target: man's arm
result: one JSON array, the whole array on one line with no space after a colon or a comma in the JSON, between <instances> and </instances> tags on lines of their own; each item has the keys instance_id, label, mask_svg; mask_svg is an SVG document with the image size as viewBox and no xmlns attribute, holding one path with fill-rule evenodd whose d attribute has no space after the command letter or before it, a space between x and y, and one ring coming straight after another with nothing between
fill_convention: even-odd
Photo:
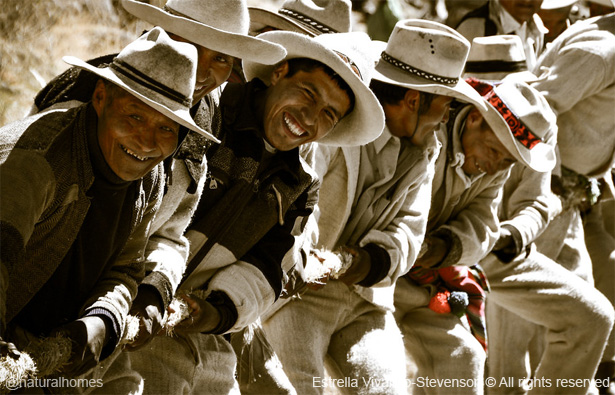
<instances>
[{"instance_id":1,"label":"man's arm","mask_svg":"<svg viewBox=\"0 0 615 395\"><path fill-rule=\"evenodd\" d=\"M503 261L509 261L521 253L524 248L538 237L548 225L550 219L557 215L561 209L561 202L551 191L550 186L551 172L539 173L517 163L511 171L511 175L505 184L502 203L500 210L500 235L493 249L494 253Z\"/></svg>"},{"instance_id":2,"label":"man's arm","mask_svg":"<svg viewBox=\"0 0 615 395\"><path fill-rule=\"evenodd\" d=\"M564 113L586 98L595 94L615 82L615 73L612 72L614 65L608 62L606 58L599 54L599 46L592 50L588 43L577 45L573 43L568 43L566 48L559 52L547 53L538 65L535 74L540 76L543 72L545 75L531 85L544 95L556 114ZM601 42L596 40L596 45L604 46L609 41ZM543 65L547 65L548 69L542 69Z\"/></svg>"},{"instance_id":3,"label":"man's arm","mask_svg":"<svg viewBox=\"0 0 615 395\"><path fill-rule=\"evenodd\" d=\"M467 206L463 208L444 224L430 232L425 239L427 250L423 257L417 260L417 264L427 267L435 268L459 265L472 266L482 259L492 248L499 234L499 221L497 215L497 208L501 199L502 187L510 172L505 171L490 180L489 185L484 188ZM441 258L425 263L435 251L434 247L436 247Z\"/></svg>"},{"instance_id":4,"label":"man's arm","mask_svg":"<svg viewBox=\"0 0 615 395\"><path fill-rule=\"evenodd\" d=\"M103 351L101 359L109 355L123 336L126 323L126 319L133 300L137 293L137 287L144 277L144 254L147 241L153 219L161 203L164 184L162 165L158 165L150 174L152 178L152 183L149 190L146 186L141 192L142 199L137 199L146 204L141 210L142 214L141 219L131 234L121 254L103 276L92 291L82 310L82 317L96 316L104 317L107 327L113 331Z\"/></svg>"},{"instance_id":5,"label":"man's arm","mask_svg":"<svg viewBox=\"0 0 615 395\"><path fill-rule=\"evenodd\" d=\"M422 176L416 179L409 187L402 205L393 219L382 229L371 229L360 242L360 247L368 253L370 264L369 273L357 284L368 287L373 286L384 287L393 285L399 277L408 272L416 260L424 239L430 205L432 183L433 179L433 162L430 168L422 172ZM344 281L343 276L339 279Z\"/></svg>"}]
</instances>

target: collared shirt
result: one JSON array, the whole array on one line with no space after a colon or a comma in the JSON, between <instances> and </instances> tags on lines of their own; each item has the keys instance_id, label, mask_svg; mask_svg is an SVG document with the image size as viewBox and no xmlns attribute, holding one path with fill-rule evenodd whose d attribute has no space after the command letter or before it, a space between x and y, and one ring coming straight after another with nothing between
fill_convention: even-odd
<instances>
[{"instance_id":1,"label":"collared shirt","mask_svg":"<svg viewBox=\"0 0 615 395\"><path fill-rule=\"evenodd\" d=\"M382 134L372 144L368 144L361 147L361 157L356 190L361 192L355 195L352 208L354 213L361 213L360 217L351 215L340 240L357 242L363 236L358 234L353 236L347 234L348 230L360 229L360 233L372 228L374 223L379 220L382 214L391 203L392 196L395 191L395 185L399 183L401 179L405 177L416 162L415 157L417 148L412 146L410 142L392 135L386 127Z\"/></svg>"},{"instance_id":2,"label":"collared shirt","mask_svg":"<svg viewBox=\"0 0 615 395\"><path fill-rule=\"evenodd\" d=\"M541 54L544 44L544 36L548 31L544 26L540 18L537 14L533 15L531 20L521 24L517 21L505 10L501 6L498 0L493 0L466 15L455 29L471 42L476 37L482 37L487 35L502 34L515 34L519 36L523 43L527 66L529 70L533 69L536 63L537 57ZM492 29L487 29L488 25L492 25Z\"/></svg>"},{"instance_id":3,"label":"collared shirt","mask_svg":"<svg viewBox=\"0 0 615 395\"><path fill-rule=\"evenodd\" d=\"M548 32L539 17L535 14L529 22L520 23L507 11L502 7L499 0L491 3L494 11L498 15L502 30L499 34L515 34L519 36L523 44L526 57L527 69L532 70L536 64L538 55L541 53L544 39L544 34Z\"/></svg>"}]
</instances>

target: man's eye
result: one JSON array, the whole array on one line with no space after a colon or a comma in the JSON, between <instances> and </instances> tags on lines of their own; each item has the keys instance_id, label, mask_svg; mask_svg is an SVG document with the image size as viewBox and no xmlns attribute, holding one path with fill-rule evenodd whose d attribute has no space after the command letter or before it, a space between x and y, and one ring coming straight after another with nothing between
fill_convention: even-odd
<instances>
[{"instance_id":1,"label":"man's eye","mask_svg":"<svg viewBox=\"0 0 615 395\"><path fill-rule=\"evenodd\" d=\"M307 88L304 88L304 92L312 99L314 99L314 95L312 91Z\"/></svg>"},{"instance_id":2,"label":"man's eye","mask_svg":"<svg viewBox=\"0 0 615 395\"><path fill-rule=\"evenodd\" d=\"M142 119L142 117L138 115L134 114L133 114L131 115L130 116L130 117L138 121L141 121Z\"/></svg>"},{"instance_id":3,"label":"man's eye","mask_svg":"<svg viewBox=\"0 0 615 395\"><path fill-rule=\"evenodd\" d=\"M172 133L176 133L176 130L172 128L166 126L162 126L161 129L166 132Z\"/></svg>"},{"instance_id":4,"label":"man's eye","mask_svg":"<svg viewBox=\"0 0 615 395\"><path fill-rule=\"evenodd\" d=\"M338 121L336 116L334 112L330 110L325 110L325 113L330 120L335 124Z\"/></svg>"}]
</instances>

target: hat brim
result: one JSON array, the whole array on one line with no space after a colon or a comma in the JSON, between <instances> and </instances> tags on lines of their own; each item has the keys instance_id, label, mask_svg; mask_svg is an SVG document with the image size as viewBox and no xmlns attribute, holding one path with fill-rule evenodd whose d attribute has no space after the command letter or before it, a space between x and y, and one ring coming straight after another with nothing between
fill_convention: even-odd
<instances>
[{"instance_id":1,"label":"hat brim","mask_svg":"<svg viewBox=\"0 0 615 395\"><path fill-rule=\"evenodd\" d=\"M305 35L297 33L284 31L274 31L261 34L262 38L285 46L287 53L285 60L296 58L308 58L316 60L326 65L336 72L349 86L355 95L355 104L351 113L347 115L325 136L318 141L319 144L333 146L356 146L366 144L374 140L381 134L384 127L384 113L376 97L371 91L342 59L339 55L322 44ZM258 78L267 84L269 84L274 67L251 62L243 62L244 73L248 81Z\"/></svg>"},{"instance_id":2,"label":"hat brim","mask_svg":"<svg viewBox=\"0 0 615 395\"><path fill-rule=\"evenodd\" d=\"M539 172L546 172L552 170L556 163L556 158L555 151L553 146L544 142L537 143L531 150L522 145L512 134L507 123L498 111L493 106L488 105L486 110L480 110L487 123L492 129L496 136L509 152L512 155L519 161L533 170Z\"/></svg>"},{"instance_id":3,"label":"hat brim","mask_svg":"<svg viewBox=\"0 0 615 395\"><path fill-rule=\"evenodd\" d=\"M462 101L467 102L485 110L487 105L479 93L461 78L453 85L436 84L402 70L381 59L376 66L373 78L379 81L394 85L425 92L440 95L449 96Z\"/></svg>"},{"instance_id":4,"label":"hat brim","mask_svg":"<svg viewBox=\"0 0 615 395\"><path fill-rule=\"evenodd\" d=\"M109 67L99 68L91 65L73 56L65 56L61 59L68 64L82 68L99 76L121 87L157 111L174 121L194 131L215 142L220 143L220 141L210 133L196 125L191 116L188 108L182 108L178 103L178 108L171 108L165 105L159 103L143 95L127 85L125 81L112 71Z\"/></svg>"},{"instance_id":5,"label":"hat brim","mask_svg":"<svg viewBox=\"0 0 615 395\"><path fill-rule=\"evenodd\" d=\"M180 36L206 48L242 59L267 64L275 64L285 57L285 50L280 46L251 36L223 31L188 18L174 15L158 7L135 0L122 0L123 7L130 13L156 26L160 26L166 31Z\"/></svg>"},{"instance_id":6,"label":"hat brim","mask_svg":"<svg viewBox=\"0 0 615 395\"><path fill-rule=\"evenodd\" d=\"M463 76L464 79L469 78L475 78L482 81L487 82L492 84L501 82L505 78L510 79L514 79L518 81L522 81L528 83L540 80L536 75L531 72L526 70L527 71L523 71L512 73L503 72L481 73L464 73Z\"/></svg>"},{"instance_id":7,"label":"hat brim","mask_svg":"<svg viewBox=\"0 0 615 395\"><path fill-rule=\"evenodd\" d=\"M313 37L319 35L320 32L310 29L303 25L277 13L265 9L253 7L249 7L250 23L250 32L258 31L268 26L281 30L290 31L307 34Z\"/></svg>"}]
</instances>

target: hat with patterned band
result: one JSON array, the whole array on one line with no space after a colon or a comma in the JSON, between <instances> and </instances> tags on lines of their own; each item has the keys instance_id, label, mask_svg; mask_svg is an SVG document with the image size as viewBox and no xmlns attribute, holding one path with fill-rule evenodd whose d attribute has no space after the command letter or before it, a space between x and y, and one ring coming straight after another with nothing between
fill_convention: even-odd
<instances>
[{"instance_id":1,"label":"hat with patterned band","mask_svg":"<svg viewBox=\"0 0 615 395\"><path fill-rule=\"evenodd\" d=\"M248 35L249 27L249 15L246 0L168 0L163 9L137 0L122 0L123 7L132 14L156 26L160 26L167 31L208 49L239 58L267 64L277 64L285 55L284 49L280 46Z\"/></svg>"},{"instance_id":2,"label":"hat with patterned band","mask_svg":"<svg viewBox=\"0 0 615 395\"><path fill-rule=\"evenodd\" d=\"M373 56L366 50L371 45L371 40L367 34L360 32L325 34L313 37L298 33L285 31L270 31L257 36L279 44L285 47L288 53L285 60L296 58L306 58L313 59L322 63L330 68L346 82L354 94L355 98L355 103L352 111L342 118L329 133L319 140L319 144L334 146L357 146L371 142L379 136L384 128L384 113L376 97L369 88L374 66ZM244 72L248 82L256 77L269 84L274 67L251 62L244 62Z\"/></svg>"},{"instance_id":3,"label":"hat with patterned band","mask_svg":"<svg viewBox=\"0 0 615 395\"><path fill-rule=\"evenodd\" d=\"M513 78L506 78L499 84L495 85L472 78L466 80L484 99L488 104L486 111L479 109L490 127L508 151L518 160L535 171L544 172L552 170L556 162L555 149L557 130L557 118L545 98L536 90L524 82Z\"/></svg>"},{"instance_id":4,"label":"hat with patterned band","mask_svg":"<svg viewBox=\"0 0 615 395\"><path fill-rule=\"evenodd\" d=\"M168 118L216 142L220 142L213 135L197 126L191 116L189 111L192 104L192 95L196 80L196 74L198 54L196 48L190 44L176 41L171 39L161 27L155 27L125 47L106 68L98 68L72 56L66 56L62 59L67 63L87 70L119 86Z\"/></svg>"},{"instance_id":5,"label":"hat with patterned band","mask_svg":"<svg viewBox=\"0 0 615 395\"><path fill-rule=\"evenodd\" d=\"M439 95L451 96L462 101L469 102L479 107L485 108L485 103L477 92L461 78L465 63L470 47L470 43L456 31L440 23L424 20L412 19L398 21L387 43L377 42L373 45L384 47L375 70L374 79L387 83Z\"/></svg>"},{"instance_id":6,"label":"hat with patterned band","mask_svg":"<svg viewBox=\"0 0 615 395\"><path fill-rule=\"evenodd\" d=\"M250 32L257 32L266 27L271 27L278 30L292 31L306 34L313 36L329 33L351 32L351 0L286 0L278 10L277 13L261 8L249 7L250 21Z\"/></svg>"},{"instance_id":7,"label":"hat with patterned band","mask_svg":"<svg viewBox=\"0 0 615 395\"><path fill-rule=\"evenodd\" d=\"M516 35L494 35L496 36L478 37L473 39L467 61L465 67L464 78L473 77L485 81L500 81L506 77L513 75L518 79L524 81L537 80L536 76L527 70L526 56L524 51L523 44L520 37Z\"/></svg>"}]
</instances>

